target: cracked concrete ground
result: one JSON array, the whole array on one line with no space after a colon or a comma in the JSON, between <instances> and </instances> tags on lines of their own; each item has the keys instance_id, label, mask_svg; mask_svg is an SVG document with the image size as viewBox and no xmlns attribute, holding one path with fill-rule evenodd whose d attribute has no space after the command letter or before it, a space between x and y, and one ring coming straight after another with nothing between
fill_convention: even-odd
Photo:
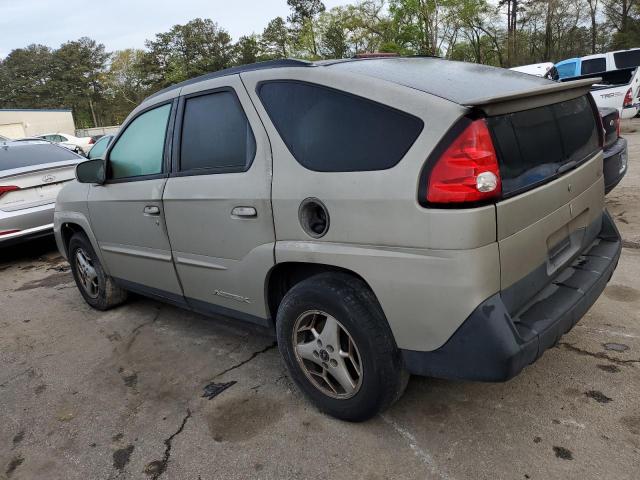
<instances>
[{"instance_id":1,"label":"cracked concrete ground","mask_svg":"<svg viewBox=\"0 0 640 480\"><path fill-rule=\"evenodd\" d=\"M507 384L488 384L413 378L404 397L383 415L363 424L347 424L317 413L291 384L271 338L139 297L110 312L95 312L84 304L51 240L38 241L0 252L0 479L215 479L280 478L517 479L637 479L640 465L640 143L640 122L627 125L631 163L629 174L606 201L626 241L620 265L603 295L578 325L536 363Z\"/></svg>"}]
</instances>

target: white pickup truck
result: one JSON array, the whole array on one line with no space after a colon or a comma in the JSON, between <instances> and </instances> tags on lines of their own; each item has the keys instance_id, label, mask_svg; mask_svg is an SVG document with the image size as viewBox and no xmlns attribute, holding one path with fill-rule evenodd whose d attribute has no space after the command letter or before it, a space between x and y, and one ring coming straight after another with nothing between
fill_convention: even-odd
<instances>
[{"instance_id":1,"label":"white pickup truck","mask_svg":"<svg viewBox=\"0 0 640 480\"><path fill-rule=\"evenodd\" d=\"M561 82L589 78L602 78L601 82L592 86L591 93L598 108L616 108L619 112L621 118L626 119L634 117L640 110L640 68L632 67L594 73L575 77L559 78L552 63L541 63L511 68L511 70L538 76L542 76Z\"/></svg>"},{"instance_id":2,"label":"white pickup truck","mask_svg":"<svg viewBox=\"0 0 640 480\"><path fill-rule=\"evenodd\" d=\"M640 91L640 68L625 68L575 77L563 79L560 81L568 81L585 78L594 78L599 77L603 80L591 88L591 93L599 109L600 108L616 108L620 113L621 118L626 119L634 117L640 110L640 101L639 97Z\"/></svg>"}]
</instances>

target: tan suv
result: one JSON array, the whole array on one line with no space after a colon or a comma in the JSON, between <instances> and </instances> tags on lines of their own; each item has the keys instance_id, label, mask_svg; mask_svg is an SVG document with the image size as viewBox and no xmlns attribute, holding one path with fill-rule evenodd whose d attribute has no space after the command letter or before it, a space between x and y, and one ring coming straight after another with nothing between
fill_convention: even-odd
<instances>
[{"instance_id":1,"label":"tan suv","mask_svg":"<svg viewBox=\"0 0 640 480\"><path fill-rule=\"evenodd\" d=\"M130 290L206 314L221 315L262 326L276 333L280 350L294 381L320 409L342 419L363 420L386 408L402 394L409 374L488 381L506 381L534 361L576 323L600 295L617 264L621 246L619 235L603 204L602 133L589 92L590 81L557 83L502 69L430 58L371 58L311 63L293 60L267 62L213 73L173 86L150 97L132 112L102 159L88 161L77 167L77 179L59 194L55 216L55 231L60 250L69 260L81 294L96 309L107 309L124 301Z\"/></svg>"}]
</instances>

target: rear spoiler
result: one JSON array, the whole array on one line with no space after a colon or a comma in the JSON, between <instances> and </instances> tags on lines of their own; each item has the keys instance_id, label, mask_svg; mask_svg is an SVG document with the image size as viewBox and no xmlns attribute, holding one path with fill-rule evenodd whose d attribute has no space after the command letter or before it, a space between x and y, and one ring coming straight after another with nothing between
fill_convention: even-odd
<instances>
[{"instance_id":1,"label":"rear spoiler","mask_svg":"<svg viewBox=\"0 0 640 480\"><path fill-rule=\"evenodd\" d=\"M546 105L576 98L589 92L592 85L600 82L602 78L596 77L564 82L552 82L529 89L513 92L508 92L503 95L497 95L489 97L483 97L466 102L465 106L479 109L489 116L531 109Z\"/></svg>"}]
</instances>

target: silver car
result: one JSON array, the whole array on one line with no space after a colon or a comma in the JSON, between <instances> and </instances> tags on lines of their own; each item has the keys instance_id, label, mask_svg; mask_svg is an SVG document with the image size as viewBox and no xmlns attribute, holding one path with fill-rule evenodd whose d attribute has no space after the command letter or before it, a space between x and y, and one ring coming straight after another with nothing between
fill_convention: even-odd
<instances>
[{"instance_id":1,"label":"silver car","mask_svg":"<svg viewBox=\"0 0 640 480\"><path fill-rule=\"evenodd\" d=\"M58 193L65 184L75 179L75 166L85 158L66 149L41 140L29 141L3 141L0 145L0 247L30 238L52 233L55 202Z\"/></svg>"},{"instance_id":2,"label":"silver car","mask_svg":"<svg viewBox=\"0 0 640 480\"><path fill-rule=\"evenodd\" d=\"M604 207L602 136L587 80L559 83L491 67L431 58L370 58L311 63L293 60L268 62L221 71L178 84L148 98L132 112L102 158L78 165L76 181L60 191L55 214L55 232L60 251L69 259L80 293L93 308L107 309L122 303L130 290L205 314L225 316L264 327L277 336L279 348L293 380L320 409L344 420L365 420L388 406L403 393L409 374L484 381L506 381L537 359L580 319L602 292L618 262L621 246L619 233Z\"/></svg>"}]
</instances>

